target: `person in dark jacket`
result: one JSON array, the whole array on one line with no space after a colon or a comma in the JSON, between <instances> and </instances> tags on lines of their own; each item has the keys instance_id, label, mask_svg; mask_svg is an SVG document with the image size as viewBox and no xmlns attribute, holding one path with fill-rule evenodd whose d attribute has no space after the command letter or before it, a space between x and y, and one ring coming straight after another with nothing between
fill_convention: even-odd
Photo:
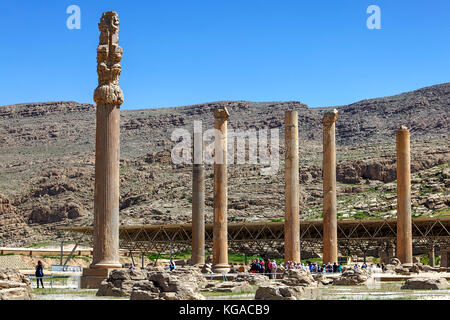
<instances>
[{"instance_id":1,"label":"person in dark jacket","mask_svg":"<svg viewBox=\"0 0 450 320\"><path fill-rule=\"evenodd\" d=\"M338 266L336 262L335 261L332 267L333 271L333 273L339 272L337 271L338 267Z\"/></svg>"},{"instance_id":2,"label":"person in dark jacket","mask_svg":"<svg viewBox=\"0 0 450 320\"><path fill-rule=\"evenodd\" d=\"M41 283L42 288L44 288L43 282L43 278L44 274L43 271L44 267L41 261L39 260L37 264L35 273L37 284L37 288L39 288L39 280Z\"/></svg>"}]
</instances>

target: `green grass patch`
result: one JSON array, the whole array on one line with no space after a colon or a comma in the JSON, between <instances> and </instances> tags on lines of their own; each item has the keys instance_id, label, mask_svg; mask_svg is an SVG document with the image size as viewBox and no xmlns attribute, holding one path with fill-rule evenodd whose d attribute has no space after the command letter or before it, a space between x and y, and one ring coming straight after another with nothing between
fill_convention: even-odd
<instances>
[{"instance_id":1,"label":"green grass patch","mask_svg":"<svg viewBox=\"0 0 450 320\"><path fill-rule=\"evenodd\" d=\"M89 262L93 259L92 258L88 256L85 256L73 255L69 261L73 260L74 258L78 258L83 260ZM61 256L59 255L39 255L39 257L44 258L52 259L56 259L60 260L61 258ZM63 255L63 262L67 259L68 255Z\"/></svg>"},{"instance_id":2,"label":"green grass patch","mask_svg":"<svg viewBox=\"0 0 450 320\"><path fill-rule=\"evenodd\" d=\"M322 263L322 258L318 258L320 257L316 258L302 259L301 258L301 262L305 264L308 264L308 262L315 263L317 263L321 265Z\"/></svg>"},{"instance_id":3,"label":"green grass patch","mask_svg":"<svg viewBox=\"0 0 450 320\"><path fill-rule=\"evenodd\" d=\"M450 216L450 208L444 208L442 209L433 211L432 215L437 216L443 217L446 216Z\"/></svg>"},{"instance_id":4,"label":"green grass patch","mask_svg":"<svg viewBox=\"0 0 450 320\"><path fill-rule=\"evenodd\" d=\"M229 263L235 263L244 264L245 260L245 255L241 254L229 253L228 258ZM186 250L181 252L175 253L172 254L172 260L186 260L191 258L191 250ZM157 254L148 254L144 256L154 262L158 256ZM250 264L252 260L261 258L261 256L247 256L247 264ZM161 254L158 259L170 259L170 254ZM278 258L272 259L270 256L269 259L274 260L278 262L282 262L285 260L282 258ZM212 255L208 253L204 256L206 258Z\"/></svg>"},{"instance_id":5,"label":"green grass patch","mask_svg":"<svg viewBox=\"0 0 450 320\"><path fill-rule=\"evenodd\" d=\"M40 241L42 242L37 242L29 245L25 247L28 248L38 248L47 246L51 244L50 242L46 241Z\"/></svg>"},{"instance_id":6,"label":"green grass patch","mask_svg":"<svg viewBox=\"0 0 450 320\"><path fill-rule=\"evenodd\" d=\"M419 195L423 196L424 195L428 194L432 192L432 188L421 188L419 192Z\"/></svg>"},{"instance_id":7,"label":"green grass patch","mask_svg":"<svg viewBox=\"0 0 450 320\"><path fill-rule=\"evenodd\" d=\"M366 219L370 216L368 214L361 211L357 211L352 217L352 218L357 219Z\"/></svg>"}]
</instances>

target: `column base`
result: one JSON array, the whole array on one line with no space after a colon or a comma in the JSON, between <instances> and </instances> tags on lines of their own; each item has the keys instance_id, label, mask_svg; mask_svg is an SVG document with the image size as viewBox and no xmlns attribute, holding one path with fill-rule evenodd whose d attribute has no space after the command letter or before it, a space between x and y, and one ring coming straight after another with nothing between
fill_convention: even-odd
<instances>
[{"instance_id":1,"label":"column base","mask_svg":"<svg viewBox=\"0 0 450 320\"><path fill-rule=\"evenodd\" d=\"M101 263L92 264L88 267L91 269L120 269L122 268L122 264L120 263L113 263L115 262L110 263L106 262L105 263L99 262Z\"/></svg>"},{"instance_id":2,"label":"column base","mask_svg":"<svg viewBox=\"0 0 450 320\"><path fill-rule=\"evenodd\" d=\"M97 289L99 288L102 281L108 278L110 271L114 269L110 268L98 268L100 267L95 268L89 267L91 268L83 268L83 272L81 277L80 278L80 288L83 289ZM115 269L120 269L121 267L117 268Z\"/></svg>"},{"instance_id":3,"label":"column base","mask_svg":"<svg viewBox=\"0 0 450 320\"><path fill-rule=\"evenodd\" d=\"M213 274L214 273L229 273L231 269L231 266L228 264L214 264L212 267Z\"/></svg>"}]
</instances>

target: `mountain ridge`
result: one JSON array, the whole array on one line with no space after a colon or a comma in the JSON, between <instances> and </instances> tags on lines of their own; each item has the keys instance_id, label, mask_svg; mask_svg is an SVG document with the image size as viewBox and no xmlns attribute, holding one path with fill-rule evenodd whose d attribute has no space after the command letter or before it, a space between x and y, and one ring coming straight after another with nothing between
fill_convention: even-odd
<instances>
[{"instance_id":1,"label":"mountain ridge","mask_svg":"<svg viewBox=\"0 0 450 320\"><path fill-rule=\"evenodd\" d=\"M228 127L241 130L258 129L279 129L280 145L280 168L276 174L262 177L259 173L262 164L229 165L229 216L232 221L248 221L278 219L284 216L284 111L297 109L299 116L299 160L301 192L301 219L320 218L322 197L321 175L322 139L322 117L325 110L337 108L339 112L336 128L338 199L338 211L341 217L392 217L395 213L395 198L391 197L396 175L395 162L395 131L402 125L409 126L411 133L411 170L415 175L413 213L418 216L446 214L450 205L449 138L450 82L388 97L362 100L349 105L320 108L311 108L298 101L274 102L220 101L179 107L130 110L121 110L120 217L122 224L149 223L177 223L190 221L191 166L171 164L170 153L176 142L170 139L173 129L183 128L192 131L194 120L202 120L204 130L213 127L213 110L218 106L226 106L230 113ZM54 239L56 235L54 228L59 225L88 225L92 223L95 149L96 106L87 103L81 104L74 101L54 101L41 103L0 106L0 216L0 240L7 244L20 245L45 239ZM212 220L212 167L206 166L206 220ZM368 200L376 198L376 207Z\"/></svg>"}]
</instances>

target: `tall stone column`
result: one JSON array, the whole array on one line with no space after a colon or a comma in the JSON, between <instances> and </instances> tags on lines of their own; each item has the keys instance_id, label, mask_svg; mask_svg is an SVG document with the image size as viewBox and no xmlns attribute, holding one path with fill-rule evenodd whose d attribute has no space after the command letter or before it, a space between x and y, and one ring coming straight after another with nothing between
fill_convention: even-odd
<instances>
[{"instance_id":1,"label":"tall stone column","mask_svg":"<svg viewBox=\"0 0 450 320\"><path fill-rule=\"evenodd\" d=\"M227 218L227 120L229 116L228 110L224 107L217 107L214 111L215 143L214 178L214 211L213 234L213 272L220 273L227 273L230 269L228 262Z\"/></svg>"},{"instance_id":2,"label":"tall stone column","mask_svg":"<svg viewBox=\"0 0 450 320\"><path fill-rule=\"evenodd\" d=\"M338 112L335 108L333 111L325 113L323 119L323 263L333 263L338 261L337 230L337 214L336 191L336 156L335 133L335 123L338 117Z\"/></svg>"},{"instance_id":3,"label":"tall stone column","mask_svg":"<svg viewBox=\"0 0 450 320\"><path fill-rule=\"evenodd\" d=\"M412 263L412 232L411 209L411 197L410 174L410 134L408 129L404 125L397 131L396 138L397 164L397 255L399 260L403 263Z\"/></svg>"},{"instance_id":4,"label":"tall stone column","mask_svg":"<svg viewBox=\"0 0 450 320\"><path fill-rule=\"evenodd\" d=\"M191 264L205 264L205 233L204 210L205 193L204 176L205 178L204 167L202 161L202 150L203 144L202 131L198 132L197 133L194 127L194 156L192 188L192 251Z\"/></svg>"},{"instance_id":5,"label":"tall stone column","mask_svg":"<svg viewBox=\"0 0 450 320\"><path fill-rule=\"evenodd\" d=\"M285 211L284 234L284 248L285 264L287 261L300 262L300 236L299 213L299 159L298 136L298 111L286 111L285 114Z\"/></svg>"},{"instance_id":6,"label":"tall stone column","mask_svg":"<svg viewBox=\"0 0 450 320\"><path fill-rule=\"evenodd\" d=\"M450 246L446 247L445 246L441 246L440 249L440 257L441 255L440 262L440 267L446 268L450 268Z\"/></svg>"},{"instance_id":7,"label":"tall stone column","mask_svg":"<svg viewBox=\"0 0 450 320\"><path fill-rule=\"evenodd\" d=\"M96 288L101 281L108 276L109 270L123 267L119 261L119 146L120 124L120 106L123 102L123 93L119 86L119 79L121 71L120 61L122 57L122 49L118 44L119 21L117 13L111 11L103 13L98 25L100 32L99 45L97 49L97 60L98 86L94 92L94 100L97 104L96 115L96 146L95 169L94 214L93 239L93 260L89 269L84 269L81 281L82 287Z\"/></svg>"},{"instance_id":8,"label":"tall stone column","mask_svg":"<svg viewBox=\"0 0 450 320\"><path fill-rule=\"evenodd\" d=\"M429 253L429 264L431 267L435 267L435 248L433 244Z\"/></svg>"}]
</instances>

